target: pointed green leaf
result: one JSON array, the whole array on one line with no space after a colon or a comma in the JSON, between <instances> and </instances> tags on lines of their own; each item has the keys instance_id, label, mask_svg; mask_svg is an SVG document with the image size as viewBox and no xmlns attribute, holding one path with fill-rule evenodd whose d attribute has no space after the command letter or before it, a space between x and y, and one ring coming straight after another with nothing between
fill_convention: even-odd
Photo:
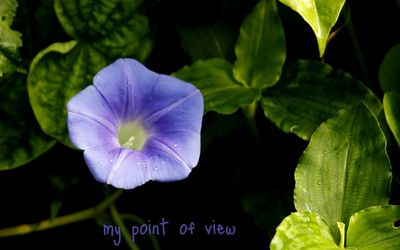
<instances>
[{"instance_id":1,"label":"pointed green leaf","mask_svg":"<svg viewBox=\"0 0 400 250\"><path fill-rule=\"evenodd\" d=\"M338 238L337 222L342 222L347 225L352 214L366 207L388 203L391 178L391 169L388 157L386 153L386 140L374 115L363 103L351 109L347 110L338 116L329 120L321 125L312 136L309 145L303 154L297 167L295 174L296 185L294 193L295 204L297 211L312 211L325 218L334 235Z\"/></svg>"},{"instance_id":2,"label":"pointed green leaf","mask_svg":"<svg viewBox=\"0 0 400 250\"><path fill-rule=\"evenodd\" d=\"M102 68L106 66L108 62L104 56L86 44L80 44L75 41L64 43L56 43L39 53L32 63L30 72L28 78L28 87L31 104L36 117L43 131L65 144L70 146L66 123L66 114L67 116L66 104L70 98L92 82L92 76Z\"/></svg>"},{"instance_id":3,"label":"pointed green leaf","mask_svg":"<svg viewBox=\"0 0 400 250\"><path fill-rule=\"evenodd\" d=\"M9 170L23 165L36 158L48 150L54 145L54 141L43 133L37 123L29 105L28 96L26 88L26 75L14 72L6 78L0 79L0 129L1 133L0 142L0 170Z\"/></svg>"},{"instance_id":4,"label":"pointed green leaf","mask_svg":"<svg viewBox=\"0 0 400 250\"><path fill-rule=\"evenodd\" d=\"M389 91L384 94L383 104L385 116L387 122L389 127L393 134L399 146L400 144L400 92L394 91Z\"/></svg>"},{"instance_id":5,"label":"pointed green leaf","mask_svg":"<svg viewBox=\"0 0 400 250\"><path fill-rule=\"evenodd\" d=\"M350 222L347 234L347 246L356 248L358 250L371 250L394 249L400 249L400 228L394 226L394 223L400 219L400 206L388 205L384 206L376 206L365 209L356 213L350 218Z\"/></svg>"},{"instance_id":6,"label":"pointed green leaf","mask_svg":"<svg viewBox=\"0 0 400 250\"><path fill-rule=\"evenodd\" d=\"M234 112L243 104L248 104L260 98L260 88L252 88L246 87L236 82L232 74L232 65L227 61L223 59L210 59L203 61L198 61L190 66L186 66L173 75L177 77L194 84L202 93L204 97L205 108L205 112L213 110L223 114L230 114Z\"/></svg>"},{"instance_id":7,"label":"pointed green leaf","mask_svg":"<svg viewBox=\"0 0 400 250\"><path fill-rule=\"evenodd\" d=\"M268 87L274 85L278 80L280 76L282 66L285 60L286 52L284 35L283 30L277 11L275 0L261 0L250 14L245 19L240 29L240 34L235 49L237 59L234 65L233 72L235 78L243 84L252 87Z\"/></svg>"},{"instance_id":8,"label":"pointed green leaf","mask_svg":"<svg viewBox=\"0 0 400 250\"><path fill-rule=\"evenodd\" d=\"M364 101L377 117L382 109L381 103L373 93L360 82L347 73L333 68L326 64L314 61L300 60L285 66L280 80L274 87L267 89L263 95L262 104L265 115L282 130L287 133L293 133L307 141L319 125L328 119L337 115L341 110L350 108Z\"/></svg>"},{"instance_id":9,"label":"pointed green leaf","mask_svg":"<svg viewBox=\"0 0 400 250\"><path fill-rule=\"evenodd\" d=\"M332 28L337 21L342 8L344 6L345 0L328 1L326 0L278 0L289 7L295 11L302 16L305 21L310 25L314 32L316 36L318 44L320 55L322 57L324 53L329 35Z\"/></svg>"},{"instance_id":10,"label":"pointed green leaf","mask_svg":"<svg viewBox=\"0 0 400 250\"><path fill-rule=\"evenodd\" d=\"M399 69L400 61L400 44L397 44L397 45L390 49L388 53L386 54L382 63L380 67L379 74L379 78L380 84L384 92L393 91L395 91L400 92L400 73Z\"/></svg>"},{"instance_id":11,"label":"pointed green leaf","mask_svg":"<svg viewBox=\"0 0 400 250\"><path fill-rule=\"evenodd\" d=\"M312 250L322 250L320 249L329 250L340 249L336 244L334 239L331 234L329 227L323 218L314 213L308 212L296 212L285 218L276 230L276 233L270 244L270 249L273 250L303 249Z\"/></svg>"}]
</instances>

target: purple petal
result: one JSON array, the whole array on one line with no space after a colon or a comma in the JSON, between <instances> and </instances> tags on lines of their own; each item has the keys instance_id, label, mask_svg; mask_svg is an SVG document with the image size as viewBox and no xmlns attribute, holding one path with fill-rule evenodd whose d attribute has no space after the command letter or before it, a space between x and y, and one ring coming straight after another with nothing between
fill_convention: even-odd
<instances>
[{"instance_id":1,"label":"purple petal","mask_svg":"<svg viewBox=\"0 0 400 250\"><path fill-rule=\"evenodd\" d=\"M197 165L200 154L200 134L203 111L203 98L199 90L190 84L169 76L154 73L133 59L120 59L100 71L94 78L94 85L88 87L71 99L67 106L68 112L68 127L72 143L84 151L84 158L90 170L98 181L105 182L119 188L130 189L141 185L150 180L163 181L171 181L180 180L187 177L193 167ZM120 125L131 121L140 122L148 133L148 139L143 148L137 151L129 148L122 147L118 141L118 136Z\"/></svg>"},{"instance_id":2,"label":"purple petal","mask_svg":"<svg viewBox=\"0 0 400 250\"><path fill-rule=\"evenodd\" d=\"M122 121L128 121L137 118L143 107L142 103L146 100L153 87L156 83L160 75L149 70L144 66L138 62L132 59L120 59L103 69L94 77L94 85L105 98L113 111Z\"/></svg>"},{"instance_id":3,"label":"purple petal","mask_svg":"<svg viewBox=\"0 0 400 250\"><path fill-rule=\"evenodd\" d=\"M68 114L67 120L70 138L72 143L80 149L84 149L93 147L99 145L112 142L116 143L115 139L118 129L118 121L101 95L93 86L89 86L72 98L67 104Z\"/></svg>"}]
</instances>

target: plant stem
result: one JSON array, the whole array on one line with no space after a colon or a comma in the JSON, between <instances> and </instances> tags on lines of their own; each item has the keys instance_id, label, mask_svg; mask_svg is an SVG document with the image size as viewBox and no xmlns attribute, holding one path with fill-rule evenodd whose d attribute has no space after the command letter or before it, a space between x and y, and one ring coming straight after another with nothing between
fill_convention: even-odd
<instances>
[{"instance_id":1,"label":"plant stem","mask_svg":"<svg viewBox=\"0 0 400 250\"><path fill-rule=\"evenodd\" d=\"M260 136L257 124L255 118L255 117L257 110L257 101L255 101L250 104L241 106L243 113L246 118L247 123L249 127L250 131L254 137L257 144L261 144Z\"/></svg>"},{"instance_id":2,"label":"plant stem","mask_svg":"<svg viewBox=\"0 0 400 250\"><path fill-rule=\"evenodd\" d=\"M37 223L29 224L25 224L13 227L8 228L0 229L0 237L7 237L27 234L41 231L53 228L86 220L93 218L104 211L107 208L122 194L122 190L118 190L103 201L99 204L97 206L67 215L48 220L44 220Z\"/></svg>"},{"instance_id":3,"label":"plant stem","mask_svg":"<svg viewBox=\"0 0 400 250\"><path fill-rule=\"evenodd\" d=\"M145 224L144 220L143 220L139 217L132 214L121 214L121 218L124 220L130 220L138 224ZM161 249L155 236L151 234L148 234L148 236L153 246L153 249L156 250L161 250Z\"/></svg>"},{"instance_id":4,"label":"plant stem","mask_svg":"<svg viewBox=\"0 0 400 250\"><path fill-rule=\"evenodd\" d=\"M122 219L118 211L114 205L112 204L110 207L111 216L115 223L121 228L121 232L124 239L127 244L131 250L140 250L138 246L131 240L131 236Z\"/></svg>"}]
</instances>

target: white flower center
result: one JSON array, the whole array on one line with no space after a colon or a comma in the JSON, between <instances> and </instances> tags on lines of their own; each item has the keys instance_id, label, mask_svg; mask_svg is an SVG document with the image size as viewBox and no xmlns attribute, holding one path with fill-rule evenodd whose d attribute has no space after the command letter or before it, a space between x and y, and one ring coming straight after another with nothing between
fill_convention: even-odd
<instances>
[{"instance_id":1,"label":"white flower center","mask_svg":"<svg viewBox=\"0 0 400 250\"><path fill-rule=\"evenodd\" d=\"M133 121L135 122L130 122L122 124L119 129L118 135L118 139L121 146L127 148L134 149L132 150L140 151L144 146L147 141L148 137L148 134L139 121Z\"/></svg>"}]
</instances>

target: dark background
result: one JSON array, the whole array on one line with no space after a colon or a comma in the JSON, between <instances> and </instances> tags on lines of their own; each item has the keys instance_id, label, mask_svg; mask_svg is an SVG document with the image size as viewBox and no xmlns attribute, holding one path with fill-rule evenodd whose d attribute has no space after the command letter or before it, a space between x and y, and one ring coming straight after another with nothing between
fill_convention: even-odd
<instances>
[{"instance_id":1,"label":"dark background","mask_svg":"<svg viewBox=\"0 0 400 250\"><path fill-rule=\"evenodd\" d=\"M162 249L200 249L220 247L224 249L267 249L275 229L283 218L294 211L292 196L294 187L294 171L299 158L307 143L293 135L284 134L266 119L259 107L256 118L260 136L256 141L240 111L230 116L224 116L211 112L204 116L202 138L202 152L200 162L187 179L173 183L148 183L133 190L126 191L116 203L120 212L135 214L147 222L158 223L163 216L169 222L166 236L158 237ZM94 206L103 200L105 191L116 191L95 181L84 164L82 153L58 144L51 150L25 166L10 171L0 172L0 227L4 227L36 222L49 218L51 204L55 201L63 202L59 214L63 215ZM385 54L393 45L400 42L400 3L393 1L348 1L345 9L351 13L353 30L346 25L328 45L324 61L336 68L345 70L362 81L381 98L382 94L378 82L378 68ZM190 57L182 47L178 27L198 27L223 22L233 29L237 38L241 22L258 1L252 0L196 0L192 1L174 0L164 1L145 1L143 10L149 18L154 39L154 49L145 64L151 69L162 73L169 74L192 62ZM24 236L0 238L0 249L35 249L45 247L52 249L66 249L87 247L91 249L128 249L123 241L119 247L114 247L111 238L103 236L102 223L108 221L106 217L101 220L90 220ZM70 40L59 25L52 8L52 1L38 0L21 1L13 28L23 33L24 45L21 52L27 63L42 49L54 42ZM318 60L318 50L316 41L311 29L296 13L279 3L278 7L286 35L287 51L287 62L302 58ZM217 223L237 227L234 236L212 236L205 233L204 224L210 224L213 220ZM392 162L394 175L399 176L399 153L396 145L390 144L388 149ZM197 225L195 235L180 236L178 232L180 224L194 221ZM399 204L399 185L393 181L392 203ZM151 249L146 235L137 239L142 250ZM341 15L335 29L345 24L345 17ZM233 60L233 48L228 58ZM134 224L127 222L129 228Z\"/></svg>"}]
</instances>

